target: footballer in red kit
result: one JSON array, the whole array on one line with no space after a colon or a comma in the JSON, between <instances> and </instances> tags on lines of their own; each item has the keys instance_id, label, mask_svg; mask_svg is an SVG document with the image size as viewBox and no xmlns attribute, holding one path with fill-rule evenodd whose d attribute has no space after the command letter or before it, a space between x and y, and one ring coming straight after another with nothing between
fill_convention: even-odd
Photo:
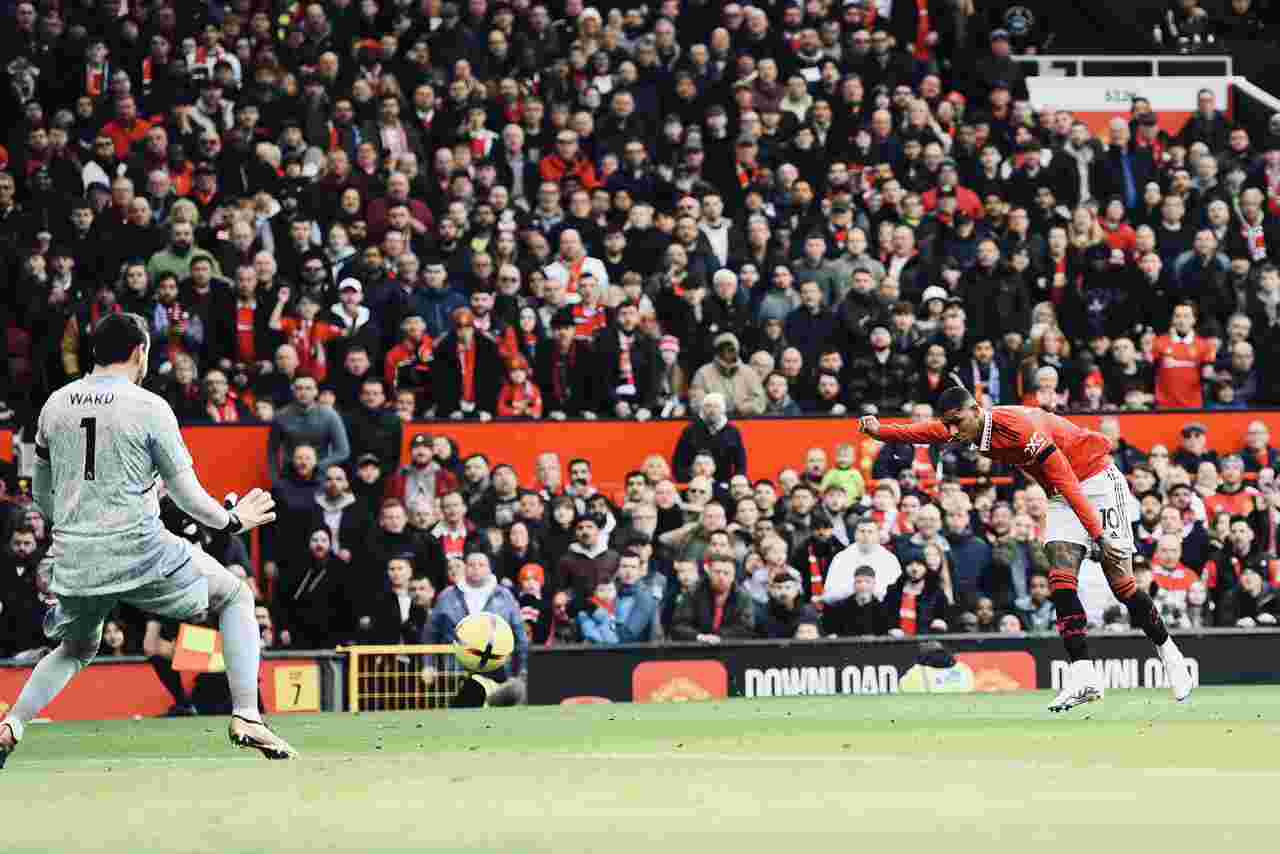
<instances>
[{"instance_id":1,"label":"footballer in red kit","mask_svg":"<svg viewBox=\"0 0 1280 854\"><path fill-rule=\"evenodd\" d=\"M1184 660L1147 592L1138 589L1132 574L1133 531L1128 508L1130 494L1126 480L1112 462L1110 441L1101 434L1081 427L1060 416L1038 409L1019 406L982 407L963 386L946 389L938 400L941 417L914 424L882 425L874 415L861 418L861 431L881 441L922 445L964 443L993 460L1017 467L1044 488L1050 499L1045 528L1045 549L1050 562L1049 582L1057 616L1057 627L1072 665L1065 685L1049 709L1059 712L1103 698L1103 687L1087 651L1087 618L1077 590L1081 562L1089 555L1100 561L1114 595L1128 608L1131 626L1141 629L1156 646L1165 666L1175 698L1181 702L1190 695L1194 683Z\"/></svg>"}]
</instances>

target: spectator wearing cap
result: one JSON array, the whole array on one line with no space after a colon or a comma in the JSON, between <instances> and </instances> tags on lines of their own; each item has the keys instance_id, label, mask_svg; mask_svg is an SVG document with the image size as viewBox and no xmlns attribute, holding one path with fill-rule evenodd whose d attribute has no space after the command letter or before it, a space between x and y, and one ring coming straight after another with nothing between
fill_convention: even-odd
<instances>
[{"instance_id":1,"label":"spectator wearing cap","mask_svg":"<svg viewBox=\"0 0 1280 854\"><path fill-rule=\"evenodd\" d=\"M323 316L326 322L338 331L339 336L330 343L331 361L341 363L353 346L363 347L367 353L381 352L382 327L370 309L364 305L364 291L362 283L353 277L346 277L338 284L338 301L332 304Z\"/></svg>"},{"instance_id":2,"label":"spectator wearing cap","mask_svg":"<svg viewBox=\"0 0 1280 854\"><path fill-rule=\"evenodd\" d=\"M600 404L596 393L596 374L593 362L591 342L578 339L576 333L576 321L570 308L562 308L551 317L551 339L538 342L534 360L534 377L543 397L543 409L552 420L563 420L568 417L595 419Z\"/></svg>"},{"instance_id":3,"label":"spectator wearing cap","mask_svg":"<svg viewBox=\"0 0 1280 854\"><path fill-rule=\"evenodd\" d=\"M556 566L553 590L569 592L575 608L584 608L600 583L612 582L619 563L619 554L608 546L607 538L603 535L604 519L596 514L583 513L574 520L574 540Z\"/></svg>"},{"instance_id":4,"label":"spectator wearing cap","mask_svg":"<svg viewBox=\"0 0 1280 854\"><path fill-rule=\"evenodd\" d=\"M1015 99L1022 100L1028 98L1023 69L1011 55L1010 33L1006 29L998 28L991 31L989 38L989 53L977 60L973 67L972 76L965 92L970 99L983 103L987 102L989 93L999 85L1009 90Z\"/></svg>"},{"instance_id":5,"label":"spectator wearing cap","mask_svg":"<svg viewBox=\"0 0 1280 854\"><path fill-rule=\"evenodd\" d=\"M398 498L408 506L412 506L421 499L432 502L459 488L458 477L440 465L433 454L431 437L425 434L418 434L411 440L408 464L399 468L389 482L386 491L388 496ZM367 455L360 458L362 465ZM398 446L397 453L392 459L398 458Z\"/></svg>"},{"instance_id":6,"label":"spectator wearing cap","mask_svg":"<svg viewBox=\"0 0 1280 854\"><path fill-rule=\"evenodd\" d=\"M497 413L498 417L540 419L543 414L543 402L540 390L530 379L529 363L522 355L516 355L509 358L506 362L507 377L497 401Z\"/></svg>"},{"instance_id":7,"label":"spectator wearing cap","mask_svg":"<svg viewBox=\"0 0 1280 854\"><path fill-rule=\"evenodd\" d=\"M677 597L671 619L670 636L672 640L718 644L723 640L749 639L755 636L755 606L748 592L736 582L736 565L730 557L717 557L707 564L707 578L690 593Z\"/></svg>"},{"instance_id":8,"label":"spectator wearing cap","mask_svg":"<svg viewBox=\"0 0 1280 854\"><path fill-rule=\"evenodd\" d=\"M476 331L471 309L461 308L454 313L455 329L439 340L434 349L435 358L432 370L432 385L437 417L457 419L472 417L488 422L494 415L503 377L502 361L498 346L490 337Z\"/></svg>"},{"instance_id":9,"label":"spectator wearing cap","mask_svg":"<svg viewBox=\"0 0 1280 854\"><path fill-rule=\"evenodd\" d=\"M717 392L710 392L702 398L698 418L690 422L682 432L675 449L673 460L676 478L681 481L686 481L692 476L691 472L694 460L699 453L708 452L715 460L716 479L726 482L739 474L747 474L747 455L744 441L737 427L729 423L725 397ZM755 375L750 368L742 367L741 371ZM754 381L759 384L758 376Z\"/></svg>"},{"instance_id":10,"label":"spectator wearing cap","mask_svg":"<svg viewBox=\"0 0 1280 854\"><path fill-rule=\"evenodd\" d=\"M887 411L897 412L901 411L917 381L914 363L910 356L893 351L892 345L892 335L889 325L880 321L872 321L868 328L869 352L854 359L850 367L846 390L850 400L873 403Z\"/></svg>"},{"instance_id":11,"label":"spectator wearing cap","mask_svg":"<svg viewBox=\"0 0 1280 854\"><path fill-rule=\"evenodd\" d=\"M658 345L660 360L659 366L657 402L659 417L665 418L682 417L686 412L685 403L688 399L689 385L685 372L679 361L680 341L675 335L662 335Z\"/></svg>"},{"instance_id":12,"label":"spectator wearing cap","mask_svg":"<svg viewBox=\"0 0 1280 854\"><path fill-rule=\"evenodd\" d=\"M1182 444L1179 450L1172 457L1172 463L1184 469L1194 477L1201 463L1210 462L1217 465L1218 461L1217 451L1207 445L1207 427L1201 422L1191 422L1184 426L1181 432Z\"/></svg>"},{"instance_id":13,"label":"spectator wearing cap","mask_svg":"<svg viewBox=\"0 0 1280 854\"><path fill-rule=\"evenodd\" d=\"M768 581L768 604L758 611L754 626L758 637L772 639L790 639L795 637L798 628L802 623L818 627L819 617L816 608L804 597L800 572L790 566L774 570Z\"/></svg>"},{"instance_id":14,"label":"spectator wearing cap","mask_svg":"<svg viewBox=\"0 0 1280 854\"><path fill-rule=\"evenodd\" d=\"M518 572L514 591L531 645L538 646L546 644L550 633L551 619L551 605L544 597L546 582L545 568L537 563L527 563Z\"/></svg>"},{"instance_id":15,"label":"spectator wearing cap","mask_svg":"<svg viewBox=\"0 0 1280 854\"><path fill-rule=\"evenodd\" d=\"M725 331L714 338L715 358L697 370L690 385L690 400L696 404L707 394L717 393L725 400L726 414L738 417L763 414L765 407L765 396L763 386L758 374L740 359L740 345L736 335Z\"/></svg>"}]
</instances>

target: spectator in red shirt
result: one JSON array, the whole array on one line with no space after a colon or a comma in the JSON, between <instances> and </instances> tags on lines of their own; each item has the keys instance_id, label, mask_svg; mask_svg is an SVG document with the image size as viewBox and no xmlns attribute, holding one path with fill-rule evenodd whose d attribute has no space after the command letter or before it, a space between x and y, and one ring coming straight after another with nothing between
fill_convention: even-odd
<instances>
[{"instance_id":1,"label":"spectator in red shirt","mask_svg":"<svg viewBox=\"0 0 1280 854\"><path fill-rule=\"evenodd\" d=\"M1136 247L1137 239L1135 229L1124 220L1126 212L1123 201L1119 197L1111 199L1108 203L1100 223L1105 235L1106 242L1111 249L1120 249L1128 256Z\"/></svg>"},{"instance_id":2,"label":"spectator in red shirt","mask_svg":"<svg viewBox=\"0 0 1280 854\"><path fill-rule=\"evenodd\" d=\"M1159 540L1154 557L1151 563L1153 579L1160 587L1159 600L1167 599L1180 609L1185 606L1187 592L1193 584L1200 580L1196 572L1182 563L1182 540L1177 534L1163 535Z\"/></svg>"},{"instance_id":3,"label":"spectator in red shirt","mask_svg":"<svg viewBox=\"0 0 1280 854\"><path fill-rule=\"evenodd\" d=\"M1161 408L1204 408L1202 380L1213 378L1216 350L1210 341L1196 334L1196 310L1192 304L1183 302L1174 307L1169 333L1156 338L1153 347L1153 360L1156 376L1156 405Z\"/></svg>"},{"instance_id":4,"label":"spectator in red shirt","mask_svg":"<svg viewBox=\"0 0 1280 854\"><path fill-rule=\"evenodd\" d=\"M400 343L390 350L384 360L384 378L390 387L398 389L402 386L413 389L428 387L434 347L433 339L426 334L425 320L416 315L410 315L401 322L402 337Z\"/></svg>"},{"instance_id":5,"label":"spectator in red shirt","mask_svg":"<svg viewBox=\"0 0 1280 854\"><path fill-rule=\"evenodd\" d=\"M576 177L585 190L593 190L601 184L597 176L594 163L579 151L579 139L576 132L565 127L556 134L555 152L542 158L539 167L540 176L545 181L560 183L567 177Z\"/></svg>"},{"instance_id":6,"label":"spectator in red shirt","mask_svg":"<svg viewBox=\"0 0 1280 854\"><path fill-rule=\"evenodd\" d=\"M101 132L112 140L116 157L122 159L129 158L132 144L143 141L153 126L150 122L139 117L136 101L132 95L125 95L115 102L115 119L104 125Z\"/></svg>"},{"instance_id":7,"label":"spectator in red shirt","mask_svg":"<svg viewBox=\"0 0 1280 854\"><path fill-rule=\"evenodd\" d=\"M1220 512L1226 512L1233 516L1246 516L1255 510L1255 501L1258 491L1244 483L1244 460L1238 455L1232 454L1222 459L1220 472L1221 480L1216 493L1204 498L1206 513L1211 518Z\"/></svg>"},{"instance_id":8,"label":"spectator in red shirt","mask_svg":"<svg viewBox=\"0 0 1280 854\"><path fill-rule=\"evenodd\" d=\"M504 417L541 419L543 412L543 405L541 393L536 385L529 380L529 364L522 356L515 356L507 361L508 378L499 396L497 406L497 416Z\"/></svg>"}]
</instances>

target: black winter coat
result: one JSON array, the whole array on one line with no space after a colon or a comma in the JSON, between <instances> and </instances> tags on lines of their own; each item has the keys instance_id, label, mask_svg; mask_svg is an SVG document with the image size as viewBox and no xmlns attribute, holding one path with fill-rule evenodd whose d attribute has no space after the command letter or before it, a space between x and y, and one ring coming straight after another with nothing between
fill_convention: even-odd
<instances>
[{"instance_id":1,"label":"black winter coat","mask_svg":"<svg viewBox=\"0 0 1280 854\"><path fill-rule=\"evenodd\" d=\"M747 459L745 445L739 428L729 423L716 433L712 433L706 422L700 418L690 422L681 435L676 447L673 460L676 479L683 482L690 479L692 463L699 452L709 452L715 460L716 466L715 478L719 481L727 481L737 474L747 474Z\"/></svg>"},{"instance_id":2,"label":"black winter coat","mask_svg":"<svg viewBox=\"0 0 1280 854\"><path fill-rule=\"evenodd\" d=\"M432 384L437 417L446 418L460 409L463 394L462 371L456 333L451 331L437 343L434 351L435 361L432 370ZM504 378L501 356L497 344L486 335L477 333L473 339L476 352L474 373L476 410L494 413Z\"/></svg>"},{"instance_id":3,"label":"black winter coat","mask_svg":"<svg viewBox=\"0 0 1280 854\"><path fill-rule=\"evenodd\" d=\"M872 354L857 358L852 362L846 387L848 396L854 404L875 403L881 412L900 412L916 380L916 371L913 359L905 354L891 353L883 363Z\"/></svg>"}]
</instances>

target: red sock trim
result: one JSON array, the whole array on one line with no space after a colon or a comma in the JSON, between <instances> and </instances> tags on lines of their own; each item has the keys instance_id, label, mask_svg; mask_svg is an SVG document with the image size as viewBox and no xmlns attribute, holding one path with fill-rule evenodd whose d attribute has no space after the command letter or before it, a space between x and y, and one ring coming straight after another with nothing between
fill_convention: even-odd
<instances>
[{"instance_id":1,"label":"red sock trim","mask_svg":"<svg viewBox=\"0 0 1280 854\"><path fill-rule=\"evenodd\" d=\"M1087 634L1087 619L1085 615L1081 614L1075 614L1056 620L1056 627L1061 637L1066 638L1080 636Z\"/></svg>"},{"instance_id":2,"label":"red sock trim","mask_svg":"<svg viewBox=\"0 0 1280 854\"><path fill-rule=\"evenodd\" d=\"M1112 588L1113 592L1119 600L1124 601L1130 598L1136 593L1137 589L1136 580L1131 576L1127 576L1112 584Z\"/></svg>"},{"instance_id":3,"label":"red sock trim","mask_svg":"<svg viewBox=\"0 0 1280 854\"><path fill-rule=\"evenodd\" d=\"M1078 581L1074 573L1063 570L1050 570L1048 577L1051 592L1056 591L1074 591L1078 589Z\"/></svg>"}]
</instances>

